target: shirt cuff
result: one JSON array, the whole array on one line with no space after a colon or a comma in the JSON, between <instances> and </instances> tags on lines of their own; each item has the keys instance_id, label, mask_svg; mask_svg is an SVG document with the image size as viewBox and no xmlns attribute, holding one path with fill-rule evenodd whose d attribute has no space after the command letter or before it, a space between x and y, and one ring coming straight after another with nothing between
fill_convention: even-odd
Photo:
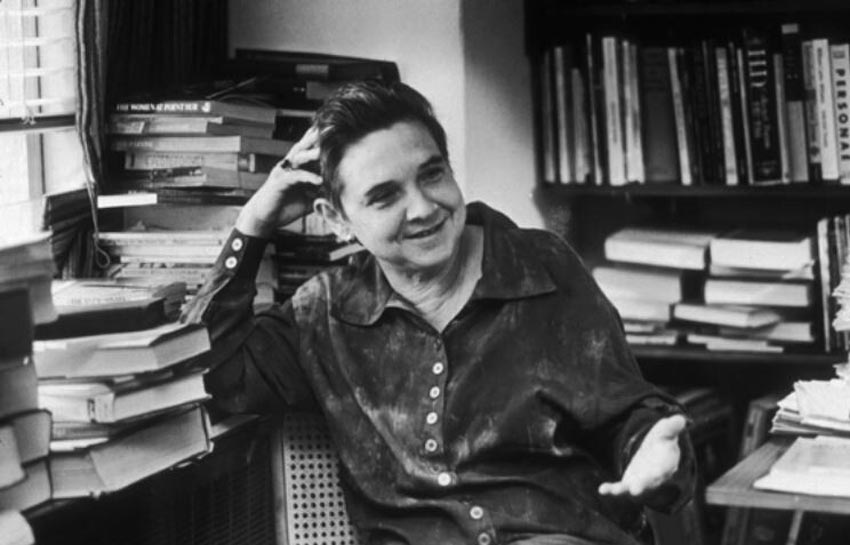
<instances>
[{"instance_id":1,"label":"shirt cuff","mask_svg":"<svg viewBox=\"0 0 850 545\"><path fill-rule=\"evenodd\" d=\"M248 280L255 280L267 243L268 239L246 235L234 227L214 265L214 270L223 272L230 277Z\"/></svg>"}]
</instances>

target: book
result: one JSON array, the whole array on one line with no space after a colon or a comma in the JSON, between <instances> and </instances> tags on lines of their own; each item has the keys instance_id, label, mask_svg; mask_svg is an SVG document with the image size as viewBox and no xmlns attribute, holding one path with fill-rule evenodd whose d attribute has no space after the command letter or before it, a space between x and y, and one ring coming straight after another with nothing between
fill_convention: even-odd
<instances>
[{"instance_id":1,"label":"book","mask_svg":"<svg viewBox=\"0 0 850 545\"><path fill-rule=\"evenodd\" d=\"M541 70L541 102L542 114L541 118L542 132L542 142L543 180L548 183L557 183L558 177L557 131L555 111L554 64L552 50L548 49L543 54Z\"/></svg>"},{"instance_id":2,"label":"book","mask_svg":"<svg viewBox=\"0 0 850 545\"><path fill-rule=\"evenodd\" d=\"M53 484L53 498L68 498L94 496L117 491L186 460L208 453L211 449L208 418L202 407L198 406L177 414L169 415L149 425L103 443L79 451L64 453L55 453L51 456L50 477Z\"/></svg>"},{"instance_id":3,"label":"book","mask_svg":"<svg viewBox=\"0 0 850 545\"><path fill-rule=\"evenodd\" d=\"M43 458L48 455L52 417L50 413L44 410L31 410L26 412L18 413L7 420L9 426L13 429L21 463L26 464Z\"/></svg>"},{"instance_id":4,"label":"book","mask_svg":"<svg viewBox=\"0 0 850 545\"><path fill-rule=\"evenodd\" d=\"M649 183L672 183L680 179L677 146L677 134L669 69L666 49L659 47L640 47L639 75L641 107L641 120L639 125L642 132L643 156L645 163L645 180Z\"/></svg>"},{"instance_id":5,"label":"book","mask_svg":"<svg viewBox=\"0 0 850 545\"><path fill-rule=\"evenodd\" d=\"M719 112L721 125L723 160L723 181L726 185L735 186L741 184L738 175L737 156L733 107L731 85L727 49L723 47L716 47L714 52L715 56L716 76L718 89Z\"/></svg>"},{"instance_id":6,"label":"book","mask_svg":"<svg viewBox=\"0 0 850 545\"><path fill-rule=\"evenodd\" d=\"M672 316L671 309L671 304L667 302L646 299L623 297L610 297L611 302L617 310L623 320L629 320L649 322L669 322Z\"/></svg>"},{"instance_id":7,"label":"book","mask_svg":"<svg viewBox=\"0 0 850 545\"><path fill-rule=\"evenodd\" d=\"M803 78L806 127L807 157L808 162L809 180L815 182L823 181L821 159L821 133L817 95L817 89L815 71L815 59L814 40L806 39L801 42L802 74Z\"/></svg>"},{"instance_id":8,"label":"book","mask_svg":"<svg viewBox=\"0 0 850 545\"><path fill-rule=\"evenodd\" d=\"M803 81L802 41L799 24L795 23L781 24L781 41L783 68L783 85L785 100L785 107L788 129L788 142L790 177L791 182L803 182L808 181L808 163L806 143L805 92Z\"/></svg>"},{"instance_id":9,"label":"book","mask_svg":"<svg viewBox=\"0 0 850 545\"><path fill-rule=\"evenodd\" d=\"M19 511L11 509L0 511L0 542L3 545L35 545L35 538L32 529L27 521Z\"/></svg>"},{"instance_id":10,"label":"book","mask_svg":"<svg viewBox=\"0 0 850 545\"><path fill-rule=\"evenodd\" d=\"M38 387L39 403L42 408L49 410L56 421L96 422L107 423L120 422L152 412L179 406L192 402L203 401L209 397L204 388L203 375L197 372L187 374L117 381L105 380L89 382L41 382Z\"/></svg>"},{"instance_id":11,"label":"book","mask_svg":"<svg viewBox=\"0 0 850 545\"><path fill-rule=\"evenodd\" d=\"M364 250L363 246L356 242L341 241L334 237L301 235L284 232L278 232L274 242L276 257L280 266L302 263L315 264L329 264L336 263L348 257Z\"/></svg>"},{"instance_id":12,"label":"book","mask_svg":"<svg viewBox=\"0 0 850 545\"><path fill-rule=\"evenodd\" d=\"M21 463L14 429L11 425L0 423L0 489L10 486L24 479L25 475Z\"/></svg>"},{"instance_id":13,"label":"book","mask_svg":"<svg viewBox=\"0 0 850 545\"><path fill-rule=\"evenodd\" d=\"M623 107L624 129L623 134L624 140L626 171L626 181L640 183L645 183L645 167L643 155L643 149L642 134L640 129L641 117L641 106L639 94L638 65L638 45L632 40L626 39L622 41L623 77Z\"/></svg>"},{"instance_id":14,"label":"book","mask_svg":"<svg viewBox=\"0 0 850 545\"><path fill-rule=\"evenodd\" d=\"M156 279L130 281L113 279L54 280L52 292L58 315L57 321L36 326L35 336L39 339L47 339L129 331L151 328L177 318L188 291L184 282L160 282Z\"/></svg>"},{"instance_id":15,"label":"book","mask_svg":"<svg viewBox=\"0 0 850 545\"><path fill-rule=\"evenodd\" d=\"M145 171L184 167L210 167L237 172L268 172L281 160L279 156L253 153L225 152L217 152L205 153L201 152L133 151L126 151L124 155L123 169L130 171L138 170Z\"/></svg>"},{"instance_id":16,"label":"book","mask_svg":"<svg viewBox=\"0 0 850 545\"><path fill-rule=\"evenodd\" d=\"M584 72L586 76L588 113L589 141L592 176L594 185L603 185L606 179L607 159L605 128L606 120L602 62L601 41L595 37L593 33L586 33L585 38L583 55L584 63Z\"/></svg>"},{"instance_id":17,"label":"book","mask_svg":"<svg viewBox=\"0 0 850 545\"><path fill-rule=\"evenodd\" d=\"M681 301L683 297L683 271L672 269L658 269L603 265L592 268L592 276L607 297L614 299L626 298L631 299L646 299L671 303Z\"/></svg>"},{"instance_id":18,"label":"book","mask_svg":"<svg viewBox=\"0 0 850 545\"><path fill-rule=\"evenodd\" d=\"M774 282L768 281L709 278L705 280L703 298L704 302L710 304L759 305L786 307L800 307L807 308L812 306L814 301L812 285L808 283Z\"/></svg>"},{"instance_id":19,"label":"book","mask_svg":"<svg viewBox=\"0 0 850 545\"><path fill-rule=\"evenodd\" d=\"M275 129L274 123L263 124L255 123L240 123L239 120L222 116L175 116L156 114L111 114L107 126L107 133L117 135L178 135L182 134L207 135L221 135L241 136L272 139Z\"/></svg>"},{"instance_id":20,"label":"book","mask_svg":"<svg viewBox=\"0 0 850 545\"><path fill-rule=\"evenodd\" d=\"M49 340L34 341L35 366L39 377L44 378L120 376L162 370L207 351L210 347L209 337L205 328L196 324L171 323L145 330Z\"/></svg>"},{"instance_id":21,"label":"book","mask_svg":"<svg viewBox=\"0 0 850 545\"><path fill-rule=\"evenodd\" d=\"M710 241L716 236L717 232L691 230L636 227L627 227L608 236L604 243L605 258L609 260L665 267L699 270L704 270L707 264L707 253Z\"/></svg>"},{"instance_id":22,"label":"book","mask_svg":"<svg viewBox=\"0 0 850 545\"><path fill-rule=\"evenodd\" d=\"M164 169L128 171L115 181L115 185L119 188L127 191L148 190L156 190L162 188L213 188L240 189L252 192L260 188L268 178L268 174L261 172L256 173L212 167L177 167Z\"/></svg>"},{"instance_id":23,"label":"book","mask_svg":"<svg viewBox=\"0 0 850 545\"><path fill-rule=\"evenodd\" d=\"M388 82L401 81L396 63L389 61L349 56L332 55L309 52L285 51L251 48L236 48L231 68L241 67L242 73L252 73L258 71L264 74L269 73L294 77L304 80L333 81L380 79Z\"/></svg>"},{"instance_id":24,"label":"book","mask_svg":"<svg viewBox=\"0 0 850 545\"><path fill-rule=\"evenodd\" d=\"M127 114L158 114L195 116L200 115L213 115L222 116L249 122L268 124L275 124L275 109L267 106L261 106L214 100L165 100L163 101L125 101L116 103L113 112Z\"/></svg>"},{"instance_id":25,"label":"book","mask_svg":"<svg viewBox=\"0 0 850 545\"><path fill-rule=\"evenodd\" d=\"M780 491L790 493L843 497L850 497L850 439L834 437L797 437L791 445L774 463L767 474L754 482L753 487L757 489Z\"/></svg>"},{"instance_id":26,"label":"book","mask_svg":"<svg viewBox=\"0 0 850 545\"><path fill-rule=\"evenodd\" d=\"M780 182L787 184L791 183L790 164L790 149L788 120L785 106L786 102L784 91L784 65L781 53L776 52L772 54L771 60L773 64L775 77L774 82L775 87L774 92L776 99L776 114L779 145L780 165Z\"/></svg>"},{"instance_id":27,"label":"book","mask_svg":"<svg viewBox=\"0 0 850 545\"><path fill-rule=\"evenodd\" d=\"M803 268L814 262L813 240L810 236L786 229L740 228L714 237L710 242L710 258L712 263L722 266L786 271Z\"/></svg>"},{"instance_id":28,"label":"book","mask_svg":"<svg viewBox=\"0 0 850 545\"><path fill-rule=\"evenodd\" d=\"M45 458L26 464L23 467L26 477L14 485L0 490L0 511L9 509L23 511L41 504L51 499L52 493L51 481L48 471L48 462Z\"/></svg>"},{"instance_id":29,"label":"book","mask_svg":"<svg viewBox=\"0 0 850 545\"><path fill-rule=\"evenodd\" d=\"M158 195L154 192L134 191L129 192L101 195L97 195L97 208L100 210L138 206L147 206L159 203Z\"/></svg>"},{"instance_id":30,"label":"book","mask_svg":"<svg viewBox=\"0 0 850 545\"><path fill-rule=\"evenodd\" d=\"M743 267L734 267L726 266L710 262L708 270L709 276L721 278L759 279L770 280L815 280L815 263L810 263L797 269L783 270L758 269Z\"/></svg>"},{"instance_id":31,"label":"book","mask_svg":"<svg viewBox=\"0 0 850 545\"><path fill-rule=\"evenodd\" d=\"M30 363L29 356L17 359L12 362L4 361L0 365L0 421L10 416L38 409L37 384L37 376L35 366Z\"/></svg>"},{"instance_id":32,"label":"book","mask_svg":"<svg viewBox=\"0 0 850 545\"><path fill-rule=\"evenodd\" d=\"M680 63L679 58L682 54L681 48L669 47L667 49L673 107L674 119L676 130L676 148L678 152L679 178L680 184L684 186L694 185L695 181L692 175L693 168L692 163L693 158L691 152L692 143L689 134L688 121L686 117L684 92L682 84L683 80L680 74Z\"/></svg>"},{"instance_id":33,"label":"book","mask_svg":"<svg viewBox=\"0 0 850 545\"><path fill-rule=\"evenodd\" d=\"M846 43L832 44L830 48L833 75L833 88L837 141L837 150L839 165L839 179L842 185L850 184L850 44Z\"/></svg>"},{"instance_id":34,"label":"book","mask_svg":"<svg viewBox=\"0 0 850 545\"><path fill-rule=\"evenodd\" d=\"M672 317L685 321L730 326L742 328L753 328L762 327L777 323L784 317L778 312L768 308L740 305L713 305L697 303L688 303L682 302L673 304Z\"/></svg>"},{"instance_id":35,"label":"book","mask_svg":"<svg viewBox=\"0 0 850 545\"><path fill-rule=\"evenodd\" d=\"M570 95L571 87L568 83L573 60L573 53L570 47L562 45L553 46L552 58L554 87L554 102L558 174L558 181L563 184L575 182L575 175L574 160L572 156L572 129L573 125L570 104L571 99Z\"/></svg>"},{"instance_id":36,"label":"book","mask_svg":"<svg viewBox=\"0 0 850 545\"><path fill-rule=\"evenodd\" d=\"M837 132L833 91L831 58L829 40L824 38L812 39L812 55L816 110L818 118L819 140L821 171L822 179L834 181L839 179L839 165L837 143Z\"/></svg>"},{"instance_id":37,"label":"book","mask_svg":"<svg viewBox=\"0 0 850 545\"><path fill-rule=\"evenodd\" d=\"M295 142L265 138L261 138L242 136L113 136L109 142L110 149L114 151L140 151L185 153L189 152L206 153L222 152L227 153L252 153L270 155L283 158Z\"/></svg>"},{"instance_id":38,"label":"book","mask_svg":"<svg viewBox=\"0 0 850 545\"><path fill-rule=\"evenodd\" d=\"M571 69L571 84L570 105L572 109L571 117L573 121L572 141L573 145L571 152L574 163L574 176L577 183L588 183L592 175L589 127L588 128L587 101L586 94L587 90L584 76L578 66Z\"/></svg>"},{"instance_id":39,"label":"book","mask_svg":"<svg viewBox=\"0 0 850 545\"><path fill-rule=\"evenodd\" d=\"M0 368L6 363L17 365L21 359L30 355L34 336L34 327L32 319L29 294L25 289L6 291L0 291L0 306L3 310L0 314Z\"/></svg>"},{"instance_id":40,"label":"book","mask_svg":"<svg viewBox=\"0 0 850 545\"><path fill-rule=\"evenodd\" d=\"M743 48L733 41L729 41L727 45L729 52L732 103L733 107L733 121L735 129L738 174L739 184L749 183L752 169L752 153L750 139L750 125L747 113L748 109L748 99L745 74Z\"/></svg>"},{"instance_id":41,"label":"book","mask_svg":"<svg viewBox=\"0 0 850 545\"><path fill-rule=\"evenodd\" d=\"M773 50L768 33L764 30L753 27L745 27L742 31L743 55L747 102L747 112L750 134L750 150L752 165L750 172L750 184L759 184L780 182L782 177L781 164L781 153L777 112L777 98L775 92L775 73L772 54Z\"/></svg>"},{"instance_id":42,"label":"book","mask_svg":"<svg viewBox=\"0 0 850 545\"><path fill-rule=\"evenodd\" d=\"M230 233L222 230L175 231L117 231L99 232L98 237L98 243L110 254L120 257L187 257L192 256L217 258Z\"/></svg>"},{"instance_id":43,"label":"book","mask_svg":"<svg viewBox=\"0 0 850 545\"><path fill-rule=\"evenodd\" d=\"M819 319L821 327L820 336L823 342L823 350L827 353L835 348L836 339L831 322L836 310L836 302L831 296L832 290L839 280L833 279L830 267L829 245L831 222L829 216L818 220L816 227L816 238L817 272L818 284L820 292L819 296L821 313Z\"/></svg>"},{"instance_id":44,"label":"book","mask_svg":"<svg viewBox=\"0 0 850 545\"><path fill-rule=\"evenodd\" d=\"M737 328L719 327L717 330L718 334L728 337L745 336L749 338L766 340L778 343L811 343L815 342L814 328L812 321L802 320L784 320L780 322L760 328L742 330Z\"/></svg>"},{"instance_id":45,"label":"book","mask_svg":"<svg viewBox=\"0 0 850 545\"><path fill-rule=\"evenodd\" d=\"M605 104L605 128L607 159L607 180L609 186L620 186L626 184L626 162L623 129L623 108L620 96L622 89L621 75L622 71L622 58L620 52L620 39L615 36L604 36L601 38L602 48L603 85Z\"/></svg>"},{"instance_id":46,"label":"book","mask_svg":"<svg viewBox=\"0 0 850 545\"><path fill-rule=\"evenodd\" d=\"M702 345L709 351L728 351L751 352L774 353L780 353L784 352L784 348L779 345L774 345L766 340L761 339L743 338L736 338L719 335L712 335L700 333L687 333L686 340L689 344Z\"/></svg>"}]
</instances>

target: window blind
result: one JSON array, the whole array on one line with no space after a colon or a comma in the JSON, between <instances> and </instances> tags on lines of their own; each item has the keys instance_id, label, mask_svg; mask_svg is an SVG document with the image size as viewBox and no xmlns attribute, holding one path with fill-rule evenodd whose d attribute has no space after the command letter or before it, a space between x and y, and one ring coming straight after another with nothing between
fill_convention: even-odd
<instances>
[{"instance_id":1,"label":"window blind","mask_svg":"<svg viewBox=\"0 0 850 545\"><path fill-rule=\"evenodd\" d=\"M75 0L0 0L0 131L29 131L72 126L77 101L75 19Z\"/></svg>"}]
</instances>

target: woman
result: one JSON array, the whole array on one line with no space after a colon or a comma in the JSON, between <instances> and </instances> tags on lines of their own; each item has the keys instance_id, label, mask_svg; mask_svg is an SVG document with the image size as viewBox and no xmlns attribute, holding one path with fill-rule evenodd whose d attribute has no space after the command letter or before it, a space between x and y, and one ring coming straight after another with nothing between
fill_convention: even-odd
<instances>
[{"instance_id":1,"label":"woman","mask_svg":"<svg viewBox=\"0 0 850 545\"><path fill-rule=\"evenodd\" d=\"M294 406L322 411L338 446L349 513L364 544L545 543L635 543L641 503L675 508L692 494L693 467L678 408L643 380L624 340L617 314L564 241L545 231L519 229L503 215L477 202L466 207L450 167L444 131L423 96L403 84L357 83L342 88L316 113L315 128L308 132L243 209L213 276L188 309L187 319L206 322L214 342L208 386L219 404L229 411L279 411ZM351 265L323 273L306 283L287 303L255 316L251 310L256 270L266 242L276 227L293 221L315 207L341 239L357 239L366 249ZM318 160L322 177L311 171Z\"/></svg>"}]
</instances>

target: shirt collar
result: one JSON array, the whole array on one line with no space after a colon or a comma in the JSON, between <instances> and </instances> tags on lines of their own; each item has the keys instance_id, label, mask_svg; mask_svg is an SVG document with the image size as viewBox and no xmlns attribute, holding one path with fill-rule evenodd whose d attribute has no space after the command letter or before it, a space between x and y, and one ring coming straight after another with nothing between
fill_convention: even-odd
<instances>
[{"instance_id":1,"label":"shirt collar","mask_svg":"<svg viewBox=\"0 0 850 545\"><path fill-rule=\"evenodd\" d=\"M482 268L482 275L475 288L471 299L518 299L550 292L555 289L555 284L545 267L529 248L519 242L512 232L518 227L506 216L479 202L467 204L467 224L481 225L484 230L484 244ZM342 270L332 288L337 293L332 296L331 313L340 320L359 325L372 325L381 316L392 297L393 291L374 257L365 252L354 256L352 265Z\"/></svg>"}]
</instances>

